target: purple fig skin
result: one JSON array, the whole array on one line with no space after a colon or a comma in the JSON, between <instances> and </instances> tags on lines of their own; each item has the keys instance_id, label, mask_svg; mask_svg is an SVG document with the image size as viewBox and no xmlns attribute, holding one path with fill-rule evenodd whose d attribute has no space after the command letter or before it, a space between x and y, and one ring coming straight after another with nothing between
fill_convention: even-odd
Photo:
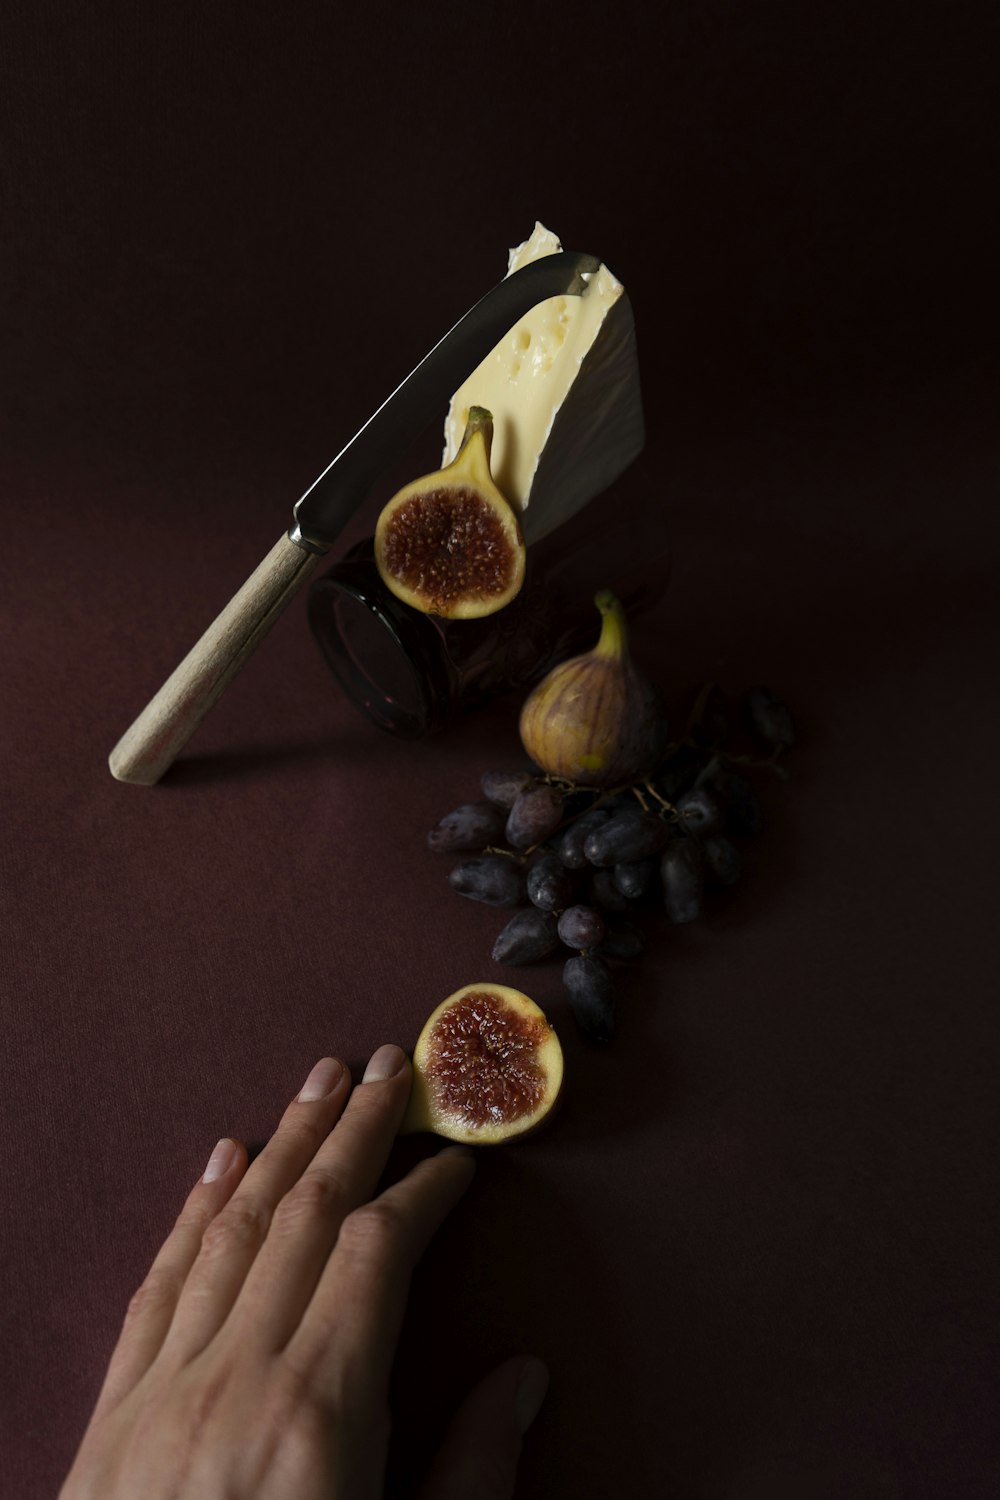
<instances>
[{"instance_id":1,"label":"purple fig skin","mask_svg":"<svg viewBox=\"0 0 1000 1500\"><path fill-rule=\"evenodd\" d=\"M545 772L579 785L605 787L632 781L652 771L665 752L667 741L666 719L651 683L632 661L627 651L627 629L621 603L607 590L594 599L603 617L601 636L594 650L566 661L552 670L528 697L521 711L520 734L527 753Z\"/></svg>"}]
</instances>

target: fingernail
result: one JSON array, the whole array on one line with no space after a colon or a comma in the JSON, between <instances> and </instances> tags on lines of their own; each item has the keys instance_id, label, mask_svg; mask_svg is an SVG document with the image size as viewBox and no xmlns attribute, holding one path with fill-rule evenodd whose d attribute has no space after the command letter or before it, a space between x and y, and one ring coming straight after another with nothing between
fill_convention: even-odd
<instances>
[{"instance_id":1,"label":"fingernail","mask_svg":"<svg viewBox=\"0 0 1000 1500\"><path fill-rule=\"evenodd\" d=\"M397 1045L387 1044L379 1048L370 1059L363 1078L363 1082L383 1081L398 1074L407 1062L406 1054Z\"/></svg>"},{"instance_id":2,"label":"fingernail","mask_svg":"<svg viewBox=\"0 0 1000 1500\"><path fill-rule=\"evenodd\" d=\"M522 1434L526 1432L535 1419L547 1392L549 1384L549 1371L542 1361L532 1356L525 1360L520 1374L515 1397L515 1419Z\"/></svg>"},{"instance_id":3,"label":"fingernail","mask_svg":"<svg viewBox=\"0 0 1000 1500\"><path fill-rule=\"evenodd\" d=\"M227 1170L232 1163L237 1149L234 1140L227 1138L222 1138L214 1148L207 1164L202 1181L209 1184L221 1177Z\"/></svg>"},{"instance_id":4,"label":"fingernail","mask_svg":"<svg viewBox=\"0 0 1000 1500\"><path fill-rule=\"evenodd\" d=\"M327 1057L317 1062L309 1074L298 1096L298 1102L311 1102L327 1096L333 1089L343 1074L343 1066L337 1059Z\"/></svg>"}]
</instances>

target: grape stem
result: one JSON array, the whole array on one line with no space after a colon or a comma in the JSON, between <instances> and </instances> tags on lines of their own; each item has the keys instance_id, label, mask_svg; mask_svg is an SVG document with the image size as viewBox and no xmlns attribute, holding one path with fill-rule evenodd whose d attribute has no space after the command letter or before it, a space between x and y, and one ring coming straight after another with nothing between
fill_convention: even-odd
<instances>
[{"instance_id":1,"label":"grape stem","mask_svg":"<svg viewBox=\"0 0 1000 1500\"><path fill-rule=\"evenodd\" d=\"M647 780L644 784L645 789L652 798L660 804L660 809L670 814L675 818L679 816L676 807L659 793L651 782Z\"/></svg>"},{"instance_id":2,"label":"grape stem","mask_svg":"<svg viewBox=\"0 0 1000 1500\"><path fill-rule=\"evenodd\" d=\"M636 797L644 812L651 811L643 795L645 790L659 805L659 816L666 812L675 822L679 817L676 808L658 793L649 778L640 783L626 783L606 789L576 783L568 779L545 773L538 781L570 794L591 793L597 794L587 811L591 811L624 792L629 790ZM484 854L502 854L522 865L541 848L545 847L562 831L576 821L580 813L573 813L565 818L543 839L523 850L517 851L501 846L488 845L482 850Z\"/></svg>"},{"instance_id":3,"label":"grape stem","mask_svg":"<svg viewBox=\"0 0 1000 1500\"><path fill-rule=\"evenodd\" d=\"M557 776L553 773L545 773L541 779L542 784L547 784L560 791L573 792L597 789L581 787L567 778Z\"/></svg>"}]
</instances>

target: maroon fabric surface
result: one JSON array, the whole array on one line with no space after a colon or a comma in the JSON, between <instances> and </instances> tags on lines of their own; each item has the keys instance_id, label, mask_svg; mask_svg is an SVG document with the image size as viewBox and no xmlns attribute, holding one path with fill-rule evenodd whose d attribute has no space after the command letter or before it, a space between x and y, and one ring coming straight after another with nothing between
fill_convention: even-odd
<instances>
[{"instance_id":1,"label":"maroon fabric surface","mask_svg":"<svg viewBox=\"0 0 1000 1500\"><path fill-rule=\"evenodd\" d=\"M3 1494L11 1500L54 1494L80 1438L127 1300L220 1134L262 1142L317 1056L332 1050L358 1065L384 1039L411 1045L431 1007L458 985L489 975L497 914L454 897L423 833L448 808L475 795L479 771L517 759L516 702L498 702L439 738L409 746L375 731L333 688L297 601L158 789L115 784L105 756L134 715L288 523L292 501L431 343L504 271L506 251L542 217L571 246L599 252L631 289L650 427L647 451L616 489L622 502L652 496L669 514L674 569L661 606L637 631L637 649L677 712L708 677L735 691L764 679L796 707L802 732L790 782L765 787L766 826L742 887L702 925L669 931L647 922L648 951L622 974L620 1033L604 1053L583 1044L566 1014L556 967L515 977L555 1018L568 1053L565 1109L535 1141L482 1158L476 1183L420 1268L397 1365L393 1470L404 1493L466 1385L508 1353L537 1350L551 1365L553 1388L524 1452L519 1496L984 1497L995 1493L997 1460L996 943L997 548L995 18L972 7L680 3L523 9L477 6L50 8L18 2L3 27L0 663L3 1088Z\"/></svg>"}]
</instances>

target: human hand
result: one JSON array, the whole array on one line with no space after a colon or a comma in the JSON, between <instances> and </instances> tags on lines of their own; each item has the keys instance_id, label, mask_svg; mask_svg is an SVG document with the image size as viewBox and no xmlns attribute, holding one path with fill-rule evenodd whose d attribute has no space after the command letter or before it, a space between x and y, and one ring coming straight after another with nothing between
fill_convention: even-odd
<instances>
[{"instance_id":1,"label":"human hand","mask_svg":"<svg viewBox=\"0 0 1000 1500\"><path fill-rule=\"evenodd\" d=\"M431 1237L470 1184L475 1162L466 1147L447 1147L372 1199L407 1103L412 1073L404 1052L388 1045L374 1053L361 1085L352 1090L348 1069L329 1057L317 1064L263 1151L250 1167L242 1144L221 1140L132 1302L101 1393L60 1500L349 1500L381 1498L389 1427L388 1381L413 1269ZM501 1365L474 1390L454 1420L423 1494L424 1500L507 1500L512 1493L522 1436L542 1401L548 1377L537 1359L514 1358Z\"/></svg>"}]
</instances>

